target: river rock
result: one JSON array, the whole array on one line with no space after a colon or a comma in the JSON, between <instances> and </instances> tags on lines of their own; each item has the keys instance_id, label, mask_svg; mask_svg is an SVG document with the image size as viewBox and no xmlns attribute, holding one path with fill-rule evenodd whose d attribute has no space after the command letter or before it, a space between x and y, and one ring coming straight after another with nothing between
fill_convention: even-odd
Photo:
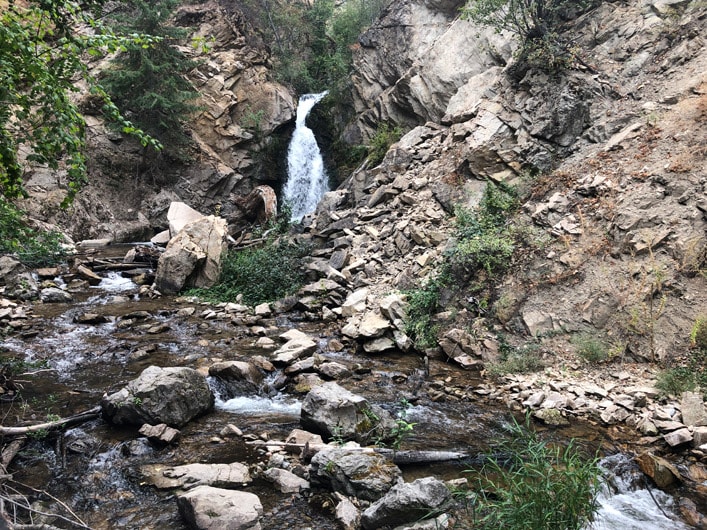
<instances>
[{"instance_id":1,"label":"river rock","mask_svg":"<svg viewBox=\"0 0 707 530\"><path fill-rule=\"evenodd\" d=\"M289 364L316 351L318 347L318 343L306 336L302 338L294 338L288 341L274 352L272 362L276 364Z\"/></svg>"},{"instance_id":2,"label":"river rock","mask_svg":"<svg viewBox=\"0 0 707 530\"><path fill-rule=\"evenodd\" d=\"M181 427L194 418L210 410L214 403L214 397L205 378L196 370L185 367L174 367L162 368L155 366L150 366L143 371L140 376L121 390L102 399L101 404L104 417L109 421L117 425L131 424L140 425L147 423L154 425L164 423L177 428Z\"/></svg>"},{"instance_id":3,"label":"river rock","mask_svg":"<svg viewBox=\"0 0 707 530\"><path fill-rule=\"evenodd\" d=\"M148 438L151 442L164 444L168 444L172 443L178 439L180 434L179 430L172 428L165 424L154 425L144 424L139 431L140 434Z\"/></svg>"},{"instance_id":4,"label":"river rock","mask_svg":"<svg viewBox=\"0 0 707 530\"><path fill-rule=\"evenodd\" d=\"M215 377L229 381L244 382L248 383L252 387L257 388L262 384L264 377L262 373L257 367L250 363L242 361L223 361L213 364L209 369L209 375Z\"/></svg>"},{"instance_id":5,"label":"river rock","mask_svg":"<svg viewBox=\"0 0 707 530\"><path fill-rule=\"evenodd\" d=\"M433 477L425 477L410 483L403 483L393 486L388 493L373 504L363 512L361 521L363 529L374 530L387 526L394 526L423 519L433 513L439 513L449 506L451 499L451 494L443 482Z\"/></svg>"},{"instance_id":6,"label":"river rock","mask_svg":"<svg viewBox=\"0 0 707 530\"><path fill-rule=\"evenodd\" d=\"M339 437L343 439L354 439L358 441L364 441L374 435L383 436L392 429L394 423L389 413L377 406L369 404L366 399L347 390L334 382L326 382L310 390L302 403L301 414L301 424L303 428L321 434L326 438Z\"/></svg>"},{"instance_id":7,"label":"river rock","mask_svg":"<svg viewBox=\"0 0 707 530\"><path fill-rule=\"evenodd\" d=\"M260 519L263 513L263 507L257 495L247 492L217 488L209 486L198 486L192 490L177 497L177 504L181 515L191 527L200 530L261 530Z\"/></svg>"},{"instance_id":8,"label":"river rock","mask_svg":"<svg viewBox=\"0 0 707 530\"><path fill-rule=\"evenodd\" d=\"M40 291L40 299L45 303L69 303L73 301L73 296L68 292L56 287L48 287L50 288L45 288Z\"/></svg>"},{"instance_id":9,"label":"river rock","mask_svg":"<svg viewBox=\"0 0 707 530\"><path fill-rule=\"evenodd\" d=\"M682 428L669 433L668 433L663 436L664 440L672 447L675 447L679 445L693 441L693 436L689 429L685 428Z\"/></svg>"},{"instance_id":10,"label":"river rock","mask_svg":"<svg viewBox=\"0 0 707 530\"><path fill-rule=\"evenodd\" d=\"M636 461L640 467L641 471L651 478L659 488L664 489L680 481L681 477L679 472L675 466L663 458L647 452L636 457Z\"/></svg>"},{"instance_id":11,"label":"river rock","mask_svg":"<svg viewBox=\"0 0 707 530\"><path fill-rule=\"evenodd\" d=\"M341 526L342 530L358 530L360 527L360 511L356 506L349 498L337 493L339 501L335 509L335 517Z\"/></svg>"},{"instance_id":12,"label":"river rock","mask_svg":"<svg viewBox=\"0 0 707 530\"><path fill-rule=\"evenodd\" d=\"M154 464L143 466L140 471L152 485L159 489L167 489L180 488L189 489L203 485L228 488L240 487L253 482L246 465L239 463L233 463L209 464L196 463L171 467L160 464Z\"/></svg>"},{"instance_id":13,"label":"river rock","mask_svg":"<svg viewBox=\"0 0 707 530\"><path fill-rule=\"evenodd\" d=\"M308 481L287 470L278 468L270 468L263 473L264 478L274 484L281 493L298 493L309 488L310 486Z\"/></svg>"},{"instance_id":14,"label":"river rock","mask_svg":"<svg viewBox=\"0 0 707 530\"><path fill-rule=\"evenodd\" d=\"M218 281L221 269L221 259L227 248L227 225L224 219L213 216L208 216L187 224L179 233L170 240L165 251L160 258L156 272L155 283L156 289L165 294L177 293L186 287L210 287Z\"/></svg>"},{"instance_id":15,"label":"river rock","mask_svg":"<svg viewBox=\"0 0 707 530\"><path fill-rule=\"evenodd\" d=\"M370 450L364 450L360 448L328 447L318 452L312 459L310 467L310 480L315 484L346 495L366 500L373 501L378 499L403 478L399 468L388 459L381 455Z\"/></svg>"}]
</instances>

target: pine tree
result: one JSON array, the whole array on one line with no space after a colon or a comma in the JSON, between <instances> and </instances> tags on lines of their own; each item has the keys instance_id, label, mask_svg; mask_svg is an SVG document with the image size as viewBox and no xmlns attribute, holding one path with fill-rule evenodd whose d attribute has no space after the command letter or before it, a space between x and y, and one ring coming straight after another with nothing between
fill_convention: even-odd
<instances>
[{"instance_id":1,"label":"pine tree","mask_svg":"<svg viewBox=\"0 0 707 530\"><path fill-rule=\"evenodd\" d=\"M128 0L125 4L125 9L111 15L114 27L124 33L143 33L159 37L161 41L151 47L129 46L117 56L112 65L102 76L101 82L113 99L137 125L159 140L164 146L164 154L170 158L182 161L187 160L191 140L183 121L198 108L192 102L199 95L186 77L187 73L198 65L195 61L185 56L174 44L187 35L185 30L167 24L167 20L178 4L179 0Z\"/></svg>"}]
</instances>

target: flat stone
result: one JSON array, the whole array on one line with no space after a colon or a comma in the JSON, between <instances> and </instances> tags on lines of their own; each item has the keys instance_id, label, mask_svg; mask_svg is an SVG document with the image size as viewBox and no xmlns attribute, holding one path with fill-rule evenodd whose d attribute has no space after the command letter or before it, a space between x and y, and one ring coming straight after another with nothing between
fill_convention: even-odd
<instances>
[{"instance_id":1,"label":"flat stone","mask_svg":"<svg viewBox=\"0 0 707 530\"><path fill-rule=\"evenodd\" d=\"M697 392L683 392L681 399L681 405L682 421L685 426L703 426L707 425L707 411L701 393Z\"/></svg>"},{"instance_id":2,"label":"flat stone","mask_svg":"<svg viewBox=\"0 0 707 530\"><path fill-rule=\"evenodd\" d=\"M309 488L310 486L308 481L287 470L279 468L272 468L265 471L263 475L266 479L275 484L275 485L281 493L298 493Z\"/></svg>"},{"instance_id":3,"label":"flat stone","mask_svg":"<svg viewBox=\"0 0 707 530\"><path fill-rule=\"evenodd\" d=\"M691 432L686 428L682 428L664 435L663 437L666 442L672 447L674 447L686 443L693 441L693 436Z\"/></svg>"}]
</instances>

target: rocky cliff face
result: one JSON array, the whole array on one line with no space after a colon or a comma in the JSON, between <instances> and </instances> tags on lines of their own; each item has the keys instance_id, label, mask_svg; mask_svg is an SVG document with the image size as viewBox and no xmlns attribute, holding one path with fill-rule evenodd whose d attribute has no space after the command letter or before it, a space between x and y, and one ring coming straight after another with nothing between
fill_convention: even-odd
<instances>
[{"instance_id":1,"label":"rocky cliff face","mask_svg":"<svg viewBox=\"0 0 707 530\"><path fill-rule=\"evenodd\" d=\"M606 2L583 16L569 29L586 62L555 78L531 71L518 81L508 77L511 44L457 19L454 5L411 0L392 3L377 24L362 37L357 55L355 89L360 115L349 131L349 138L367 137L380 120L415 127L391 148L380 167L359 169L318 212L313 236L330 249L332 262L341 263L354 288L366 286L370 289L369 303L376 304L376 295L419 284L443 258L454 204L475 205L489 179L519 185L527 190L520 220L536 235L535 253L519 259L488 299L489 310L458 302L447 307L457 312L437 315L444 328L472 327L481 339L475 353L493 352L496 333L541 337L551 356L575 355L570 339L573 332L586 332L605 340L612 353L622 358L670 360L686 350L691 326L707 307L704 273L707 265L707 125L707 57L704 51L705 6L697 2ZM522 177L530 170L543 176L529 183Z\"/></svg>"},{"instance_id":2,"label":"rocky cliff face","mask_svg":"<svg viewBox=\"0 0 707 530\"><path fill-rule=\"evenodd\" d=\"M174 24L191 29L191 39L202 38L207 50L184 43L182 51L200 62L200 66L190 73L190 79L201 96L194 103L200 108L188 123L194 142L190 162L182 163L152 156L151 168L146 169L145 152L135 141L110 131L105 125L97 107L91 105L90 97L83 96L80 105L86 116L90 183L66 213L57 209L64 193L57 188L62 176L36 169L26 184L33 197L25 205L33 217L45 222L57 224L77 239L110 238L117 242L145 240L167 226L166 215L171 201L183 201L205 213L218 212L226 216L237 214L238 210L229 198L231 194L245 195L258 185L262 176L257 158L276 129L293 120L296 102L288 88L269 80L269 56L265 44L237 7L228 1L211 0L207 2L184 6L175 15ZM106 65L102 62L94 66L98 70Z\"/></svg>"}]
</instances>

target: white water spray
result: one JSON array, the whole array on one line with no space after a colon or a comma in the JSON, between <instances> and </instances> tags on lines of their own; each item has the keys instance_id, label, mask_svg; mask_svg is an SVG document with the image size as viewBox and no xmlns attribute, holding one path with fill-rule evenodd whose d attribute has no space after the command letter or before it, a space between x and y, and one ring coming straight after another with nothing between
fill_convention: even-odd
<instances>
[{"instance_id":1,"label":"white water spray","mask_svg":"<svg viewBox=\"0 0 707 530\"><path fill-rule=\"evenodd\" d=\"M284 201L289 204L292 210L292 220L299 221L306 214L314 211L320 199L328 190L328 177L325 171L322 157L314 135L313 131L306 126L305 121L312 108L327 95L328 91L317 94L306 94L300 98L297 110L296 125L288 150L288 178L283 190Z\"/></svg>"}]
</instances>

